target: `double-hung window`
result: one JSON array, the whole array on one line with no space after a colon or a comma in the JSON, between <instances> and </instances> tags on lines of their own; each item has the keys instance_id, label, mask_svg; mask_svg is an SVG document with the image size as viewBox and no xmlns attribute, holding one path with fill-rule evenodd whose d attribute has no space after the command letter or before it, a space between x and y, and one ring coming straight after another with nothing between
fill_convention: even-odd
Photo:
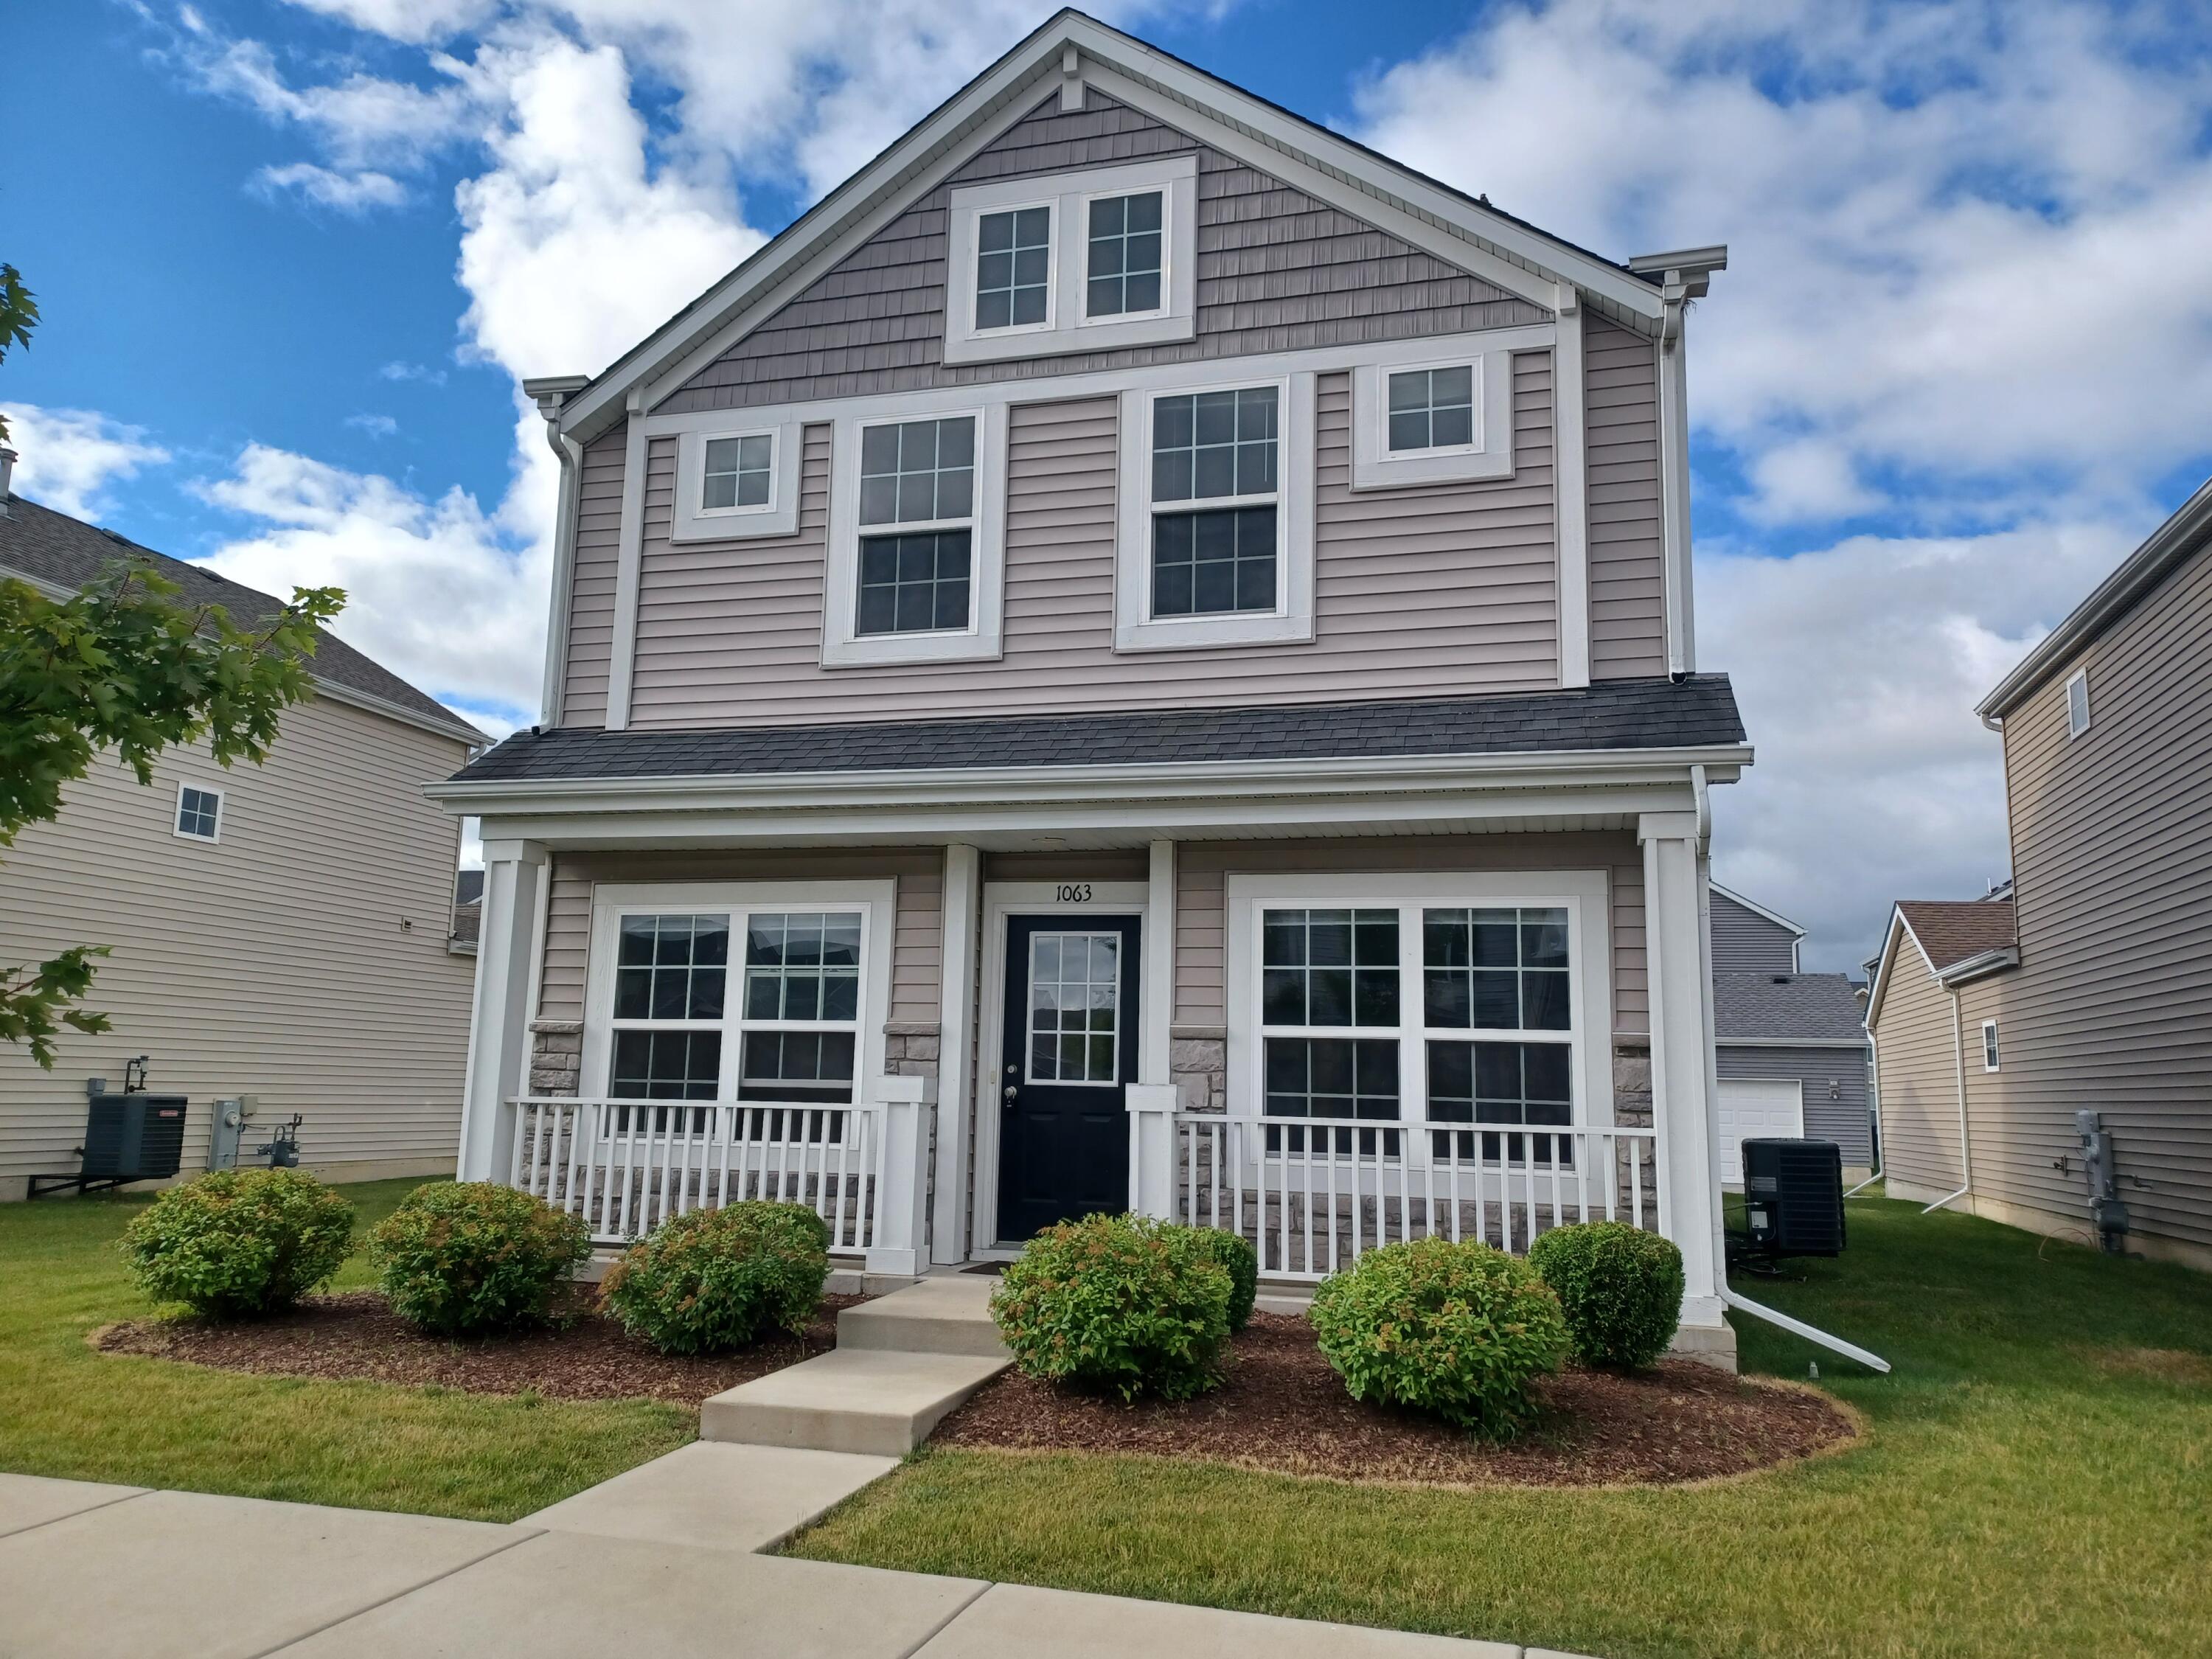
<instances>
[{"instance_id":1,"label":"double-hung window","mask_svg":"<svg viewBox=\"0 0 2212 1659\"><path fill-rule=\"evenodd\" d=\"M1584 1103L1609 1103L1605 1044L1594 1062L1583 1010L1606 1007L1602 876L1491 877L1476 887L1446 878L1294 878L1256 876L1230 878L1232 1109L1271 1120L1265 1143L1270 1153L1356 1153L1425 1161L1546 1165L1573 1163L1572 1137L1553 1133L1582 1122ZM1298 1120L1328 1120L1329 1133L1303 1127ZM1425 1127L1408 1137L1395 1125Z\"/></svg>"},{"instance_id":2,"label":"double-hung window","mask_svg":"<svg viewBox=\"0 0 2212 1659\"><path fill-rule=\"evenodd\" d=\"M823 1107L851 1104L872 1048L868 1032L888 981L887 965L871 957L871 940L887 937L888 896L813 890L778 896L764 885L760 898L708 903L717 893L608 888L595 905L593 992L587 1025L586 1088L622 1102L697 1102L648 1114L659 1126L704 1127L709 1105L750 1105L754 1118L776 1106Z\"/></svg>"},{"instance_id":3,"label":"double-hung window","mask_svg":"<svg viewBox=\"0 0 2212 1659\"><path fill-rule=\"evenodd\" d=\"M970 623L973 586L976 416L966 415L867 425L861 428L859 522L858 607L854 632L860 636L965 629Z\"/></svg>"},{"instance_id":4,"label":"double-hung window","mask_svg":"<svg viewBox=\"0 0 2212 1659\"><path fill-rule=\"evenodd\" d=\"M1129 392L1121 398L1123 430L1116 580L1116 644L1121 650L1295 641L1312 637L1313 374L1297 374L1277 380L1224 386Z\"/></svg>"}]
</instances>

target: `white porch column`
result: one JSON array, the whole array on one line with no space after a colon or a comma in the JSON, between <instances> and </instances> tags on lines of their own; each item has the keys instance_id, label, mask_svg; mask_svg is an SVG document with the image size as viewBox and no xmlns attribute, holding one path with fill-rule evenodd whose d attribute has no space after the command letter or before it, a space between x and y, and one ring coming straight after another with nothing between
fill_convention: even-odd
<instances>
[{"instance_id":1,"label":"white porch column","mask_svg":"<svg viewBox=\"0 0 2212 1659\"><path fill-rule=\"evenodd\" d=\"M1643 814L1638 831L1644 854L1646 948L1650 1008L1652 1078L1662 1230L1682 1252L1686 1280L1682 1324L1716 1328L1723 1324L1720 1291L1723 1280L1717 1130L1711 1103L1715 1091L1705 928L1706 868L1695 813Z\"/></svg>"},{"instance_id":2,"label":"white porch column","mask_svg":"<svg viewBox=\"0 0 2212 1659\"><path fill-rule=\"evenodd\" d=\"M514 840L487 840L483 846L485 873L471 1036L465 1071L457 1178L465 1181L507 1180L513 1157L514 1113L507 1102L523 1091L529 1041L530 975L540 913L539 893L546 880L547 851L540 843Z\"/></svg>"},{"instance_id":3,"label":"white porch column","mask_svg":"<svg viewBox=\"0 0 2212 1659\"><path fill-rule=\"evenodd\" d=\"M875 1227L865 1260L869 1273L918 1275L929 1257L925 1248L926 1200L929 1179L927 1124L939 1094L934 1079L902 1075L877 1079L872 1093L884 1103L883 1143L879 1156Z\"/></svg>"},{"instance_id":4,"label":"white porch column","mask_svg":"<svg viewBox=\"0 0 2212 1659\"><path fill-rule=\"evenodd\" d=\"M1164 1085L1171 1084L1171 1028L1175 1002L1176 907L1176 842L1162 840L1151 842L1147 900L1143 922L1138 1082Z\"/></svg>"},{"instance_id":5,"label":"white porch column","mask_svg":"<svg viewBox=\"0 0 2212 1659\"><path fill-rule=\"evenodd\" d=\"M946 847L942 902L940 1018L937 1089L934 1099L935 1139L934 1190L927 1258L937 1264L957 1264L967 1260L971 1074L975 1032L981 892L979 850L972 845L953 844Z\"/></svg>"}]
</instances>

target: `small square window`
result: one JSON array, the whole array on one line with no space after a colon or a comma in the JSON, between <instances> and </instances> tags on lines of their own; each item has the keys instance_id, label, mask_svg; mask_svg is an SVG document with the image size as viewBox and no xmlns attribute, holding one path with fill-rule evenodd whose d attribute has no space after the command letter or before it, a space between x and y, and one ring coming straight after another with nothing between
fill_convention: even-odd
<instances>
[{"instance_id":1,"label":"small square window","mask_svg":"<svg viewBox=\"0 0 2212 1659\"><path fill-rule=\"evenodd\" d=\"M1394 454L1464 447L1474 443L1474 374L1470 365L1392 373L1388 378L1389 450Z\"/></svg>"},{"instance_id":2,"label":"small square window","mask_svg":"<svg viewBox=\"0 0 2212 1659\"><path fill-rule=\"evenodd\" d=\"M2091 724L2090 699L2086 669L2074 674L2066 683L2067 713L2069 738L2078 738L2087 732Z\"/></svg>"},{"instance_id":3,"label":"small square window","mask_svg":"<svg viewBox=\"0 0 2212 1659\"><path fill-rule=\"evenodd\" d=\"M703 512L767 507L771 496L773 439L768 433L708 440L704 446L705 460L701 506Z\"/></svg>"},{"instance_id":4,"label":"small square window","mask_svg":"<svg viewBox=\"0 0 2212 1659\"><path fill-rule=\"evenodd\" d=\"M1162 306L1163 240L1163 192L1152 191L1094 199L1089 205L1085 315L1093 318L1157 312Z\"/></svg>"},{"instance_id":5,"label":"small square window","mask_svg":"<svg viewBox=\"0 0 2212 1659\"><path fill-rule=\"evenodd\" d=\"M1048 321L1051 271L1051 209L1041 206L981 215L977 225L975 327L980 331L1042 325Z\"/></svg>"},{"instance_id":6,"label":"small square window","mask_svg":"<svg viewBox=\"0 0 2212 1659\"><path fill-rule=\"evenodd\" d=\"M218 839L222 799L221 793L185 785L179 788L174 830L180 836L212 841Z\"/></svg>"}]
</instances>

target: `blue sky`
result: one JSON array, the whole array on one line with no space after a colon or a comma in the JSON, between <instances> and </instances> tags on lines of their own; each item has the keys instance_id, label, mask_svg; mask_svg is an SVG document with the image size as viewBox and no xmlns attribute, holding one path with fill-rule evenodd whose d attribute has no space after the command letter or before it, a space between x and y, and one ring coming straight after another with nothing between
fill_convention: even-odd
<instances>
[{"instance_id":1,"label":"blue sky","mask_svg":"<svg viewBox=\"0 0 2212 1659\"><path fill-rule=\"evenodd\" d=\"M1114 0L1100 14L1201 65L1610 255L1725 240L1733 263L1692 324L1701 659L1735 674L1761 763L1720 802L1721 877L1814 927L1813 959L1839 966L1870 945L1888 897L1974 892L2004 867L1996 745L1969 713L1977 696L2212 467L2212 32L2197 5L1743 0L1340 6L1297 0ZM341 633L494 726L532 717L553 471L520 376L600 368L1051 11L1018 0L88 0L11 9L0 103L37 142L0 179L0 258L21 266L46 312L34 344L0 366L25 493L266 588L336 580L355 596Z\"/></svg>"}]
</instances>

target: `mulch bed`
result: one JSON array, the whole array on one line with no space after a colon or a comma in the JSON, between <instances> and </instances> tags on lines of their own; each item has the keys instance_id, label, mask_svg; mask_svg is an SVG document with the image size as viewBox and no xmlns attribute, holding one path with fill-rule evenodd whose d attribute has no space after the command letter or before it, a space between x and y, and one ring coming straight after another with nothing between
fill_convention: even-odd
<instances>
[{"instance_id":1,"label":"mulch bed","mask_svg":"<svg viewBox=\"0 0 2212 1659\"><path fill-rule=\"evenodd\" d=\"M932 1437L939 1445L1032 1451L1076 1450L1206 1459L1262 1470L1389 1484L1572 1486L1681 1483L1740 1474L1807 1456L1857 1438L1858 1428L1841 1407L1807 1388L1744 1381L1690 1361L1663 1361L1655 1372L1632 1376L1571 1369L1539 1386L1547 1407L1541 1423L1511 1445L1491 1446L1429 1418L1354 1401L1320 1353L1304 1317L1258 1313L1233 1342L1233 1362L1222 1388L1192 1402L1134 1404L1060 1389L1008 1371L949 1416Z\"/></svg>"},{"instance_id":2,"label":"mulch bed","mask_svg":"<svg viewBox=\"0 0 2212 1659\"><path fill-rule=\"evenodd\" d=\"M803 1337L774 1334L741 1352L709 1358L665 1357L594 1309L566 1328L465 1343L424 1335L392 1313L377 1291L356 1291L308 1298L289 1314L249 1324L215 1324L191 1319L131 1321L94 1334L94 1346L106 1352L147 1356L262 1375L434 1385L478 1393L510 1395L530 1391L549 1399L582 1401L647 1398L693 1407L716 1393L829 1351L834 1346L837 1311L867 1298L857 1296L826 1296Z\"/></svg>"}]
</instances>

